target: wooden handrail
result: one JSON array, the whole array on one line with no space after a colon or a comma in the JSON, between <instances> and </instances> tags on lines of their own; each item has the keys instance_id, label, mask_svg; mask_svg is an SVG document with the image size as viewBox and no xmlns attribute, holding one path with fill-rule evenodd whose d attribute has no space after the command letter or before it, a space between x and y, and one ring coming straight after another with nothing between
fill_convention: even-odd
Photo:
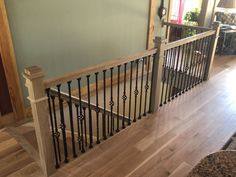
<instances>
[{"instance_id":1,"label":"wooden handrail","mask_svg":"<svg viewBox=\"0 0 236 177\"><path fill-rule=\"evenodd\" d=\"M203 31L207 31L212 30L211 28L199 26L195 26L180 24L168 22L164 22L163 20L162 25L177 27L182 28L187 28L199 30Z\"/></svg>"},{"instance_id":2,"label":"wooden handrail","mask_svg":"<svg viewBox=\"0 0 236 177\"><path fill-rule=\"evenodd\" d=\"M101 71L106 70L119 65L122 65L131 61L145 57L150 56L156 53L158 51L155 49L150 49L152 50L147 50L143 52L136 53L136 54L125 57L123 57L105 62L100 64L82 69L81 69L78 71L72 72L65 75L49 79L45 81L44 82L44 86L45 88L49 88L53 86L67 82L81 77L87 75L96 73Z\"/></svg>"},{"instance_id":3,"label":"wooden handrail","mask_svg":"<svg viewBox=\"0 0 236 177\"><path fill-rule=\"evenodd\" d=\"M215 30L211 30L209 31L198 34L197 34L193 36L189 37L176 41L169 43L167 43L164 47L165 51L166 50L180 46L194 41L210 36L215 34Z\"/></svg>"}]
</instances>

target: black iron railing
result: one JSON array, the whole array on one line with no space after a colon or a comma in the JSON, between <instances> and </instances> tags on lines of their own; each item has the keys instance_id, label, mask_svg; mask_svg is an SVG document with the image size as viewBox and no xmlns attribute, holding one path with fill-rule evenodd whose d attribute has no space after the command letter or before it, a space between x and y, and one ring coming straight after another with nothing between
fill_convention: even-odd
<instances>
[{"instance_id":1,"label":"black iron railing","mask_svg":"<svg viewBox=\"0 0 236 177\"><path fill-rule=\"evenodd\" d=\"M109 61L105 63L83 69L58 77L43 81L44 72L38 67L34 66L25 69L24 75L29 93L29 99L31 104L35 127L36 136L39 149L40 164L45 175L48 176L56 169L53 166L53 160L57 168L84 153L98 144L114 135L148 114L156 112L159 108L200 83L208 79L213 60L219 32L219 23L214 23L214 28L210 29L202 27L189 27L189 26L166 23L165 25L181 27L186 29L206 31L189 37L168 43L168 40L157 37L155 41L156 48L139 53L126 57Z\"/></svg>"},{"instance_id":2,"label":"black iron railing","mask_svg":"<svg viewBox=\"0 0 236 177\"><path fill-rule=\"evenodd\" d=\"M65 83L57 84L56 87L51 87L46 89L47 94L51 128L55 159L56 168L60 167L63 155L64 163L68 163L70 158L76 158L80 153L84 153L95 145L106 139L135 122L143 116L146 116L149 110L150 90L150 81L152 72L151 67L154 56L153 54L135 60L100 71L69 81ZM82 94L82 89L85 94Z\"/></svg>"},{"instance_id":3,"label":"black iron railing","mask_svg":"<svg viewBox=\"0 0 236 177\"><path fill-rule=\"evenodd\" d=\"M204 38L193 40L192 42L188 42L178 46L165 50L164 55L163 69L162 76L162 82L161 95L160 106L172 100L202 82L204 77L206 66L212 54L210 48L213 44L214 40L214 35L211 35Z\"/></svg>"}]
</instances>

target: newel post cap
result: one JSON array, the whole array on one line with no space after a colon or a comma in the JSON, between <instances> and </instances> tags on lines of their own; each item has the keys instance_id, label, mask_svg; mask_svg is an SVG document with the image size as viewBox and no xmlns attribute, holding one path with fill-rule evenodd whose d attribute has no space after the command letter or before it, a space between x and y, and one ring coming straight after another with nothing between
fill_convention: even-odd
<instances>
[{"instance_id":1,"label":"newel post cap","mask_svg":"<svg viewBox=\"0 0 236 177\"><path fill-rule=\"evenodd\" d=\"M29 79L35 79L44 77L44 73L42 69L40 67L36 66L31 66L29 67L28 67L24 69L24 73L23 74L24 78Z\"/></svg>"}]
</instances>

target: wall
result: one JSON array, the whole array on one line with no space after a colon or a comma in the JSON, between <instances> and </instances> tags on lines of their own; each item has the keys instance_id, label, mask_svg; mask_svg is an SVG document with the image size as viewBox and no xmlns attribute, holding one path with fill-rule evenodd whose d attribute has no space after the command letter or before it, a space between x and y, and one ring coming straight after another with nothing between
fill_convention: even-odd
<instances>
[{"instance_id":1,"label":"wall","mask_svg":"<svg viewBox=\"0 0 236 177\"><path fill-rule=\"evenodd\" d=\"M43 68L46 73L46 78L60 75L75 70L111 59L140 51L145 50L147 33L149 4L149 0L118 0L101 0L97 1L79 0L39 0L7 0L6 5L16 54L18 69L21 74L24 68L28 66L37 65ZM21 76L21 85L23 89L24 99L28 95L24 84L24 80Z\"/></svg>"}]
</instances>

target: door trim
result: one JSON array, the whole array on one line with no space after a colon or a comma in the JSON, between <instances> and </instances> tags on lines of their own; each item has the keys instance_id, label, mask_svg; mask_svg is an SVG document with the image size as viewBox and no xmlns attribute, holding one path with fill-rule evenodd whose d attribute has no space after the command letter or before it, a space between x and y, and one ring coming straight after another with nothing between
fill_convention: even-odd
<instances>
[{"instance_id":1,"label":"door trim","mask_svg":"<svg viewBox=\"0 0 236 177\"><path fill-rule=\"evenodd\" d=\"M1 25L0 32L0 50L2 58L4 70L5 72L8 88L12 105L15 121L18 121L24 119L25 115L22 92L21 89L20 85L19 76L17 69L16 59L13 45L12 40L7 14L4 0L0 0L0 27Z\"/></svg>"}]
</instances>

